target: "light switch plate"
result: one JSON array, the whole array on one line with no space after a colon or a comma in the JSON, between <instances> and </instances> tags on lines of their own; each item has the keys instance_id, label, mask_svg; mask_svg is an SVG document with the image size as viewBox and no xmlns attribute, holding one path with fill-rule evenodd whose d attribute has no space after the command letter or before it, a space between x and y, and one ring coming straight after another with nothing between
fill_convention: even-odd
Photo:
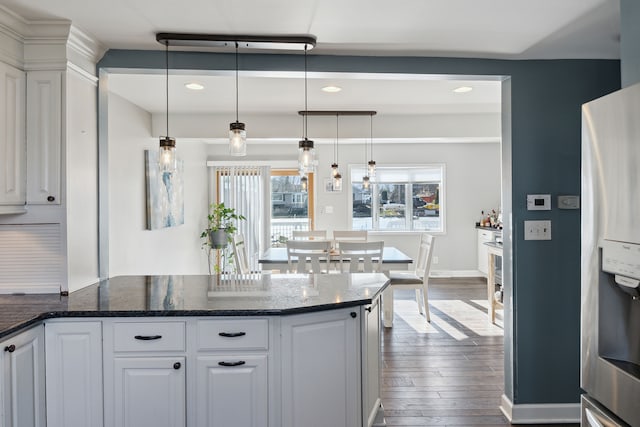
<instances>
[{"instance_id":1,"label":"light switch plate","mask_svg":"<svg viewBox=\"0 0 640 427\"><path fill-rule=\"evenodd\" d=\"M528 221L524 221L524 240L551 240L551 220L530 220Z\"/></svg>"}]
</instances>

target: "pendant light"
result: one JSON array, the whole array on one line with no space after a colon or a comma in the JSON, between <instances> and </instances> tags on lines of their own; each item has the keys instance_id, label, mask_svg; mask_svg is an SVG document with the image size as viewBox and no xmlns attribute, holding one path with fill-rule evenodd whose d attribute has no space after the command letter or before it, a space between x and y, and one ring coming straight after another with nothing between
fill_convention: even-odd
<instances>
[{"instance_id":1,"label":"pendant light","mask_svg":"<svg viewBox=\"0 0 640 427\"><path fill-rule=\"evenodd\" d=\"M367 142L365 137L364 147L364 151L365 169L365 174L363 177L362 186L363 184L363 189L368 190L370 186L370 177L366 174L368 173L367 154Z\"/></svg>"},{"instance_id":2,"label":"pendant light","mask_svg":"<svg viewBox=\"0 0 640 427\"><path fill-rule=\"evenodd\" d=\"M374 159L373 161L373 124L372 126L373 119L373 115L374 114L370 115L370 150L371 156L370 154L370 159L367 164L368 168L368 175L370 179L375 179L376 171L376 163Z\"/></svg>"},{"instance_id":3,"label":"pendant light","mask_svg":"<svg viewBox=\"0 0 640 427\"><path fill-rule=\"evenodd\" d=\"M307 134L308 130L307 121L308 114L304 114L303 117L303 139L299 141L299 153L298 160L299 170L301 174L306 175L307 173L311 173L315 171L315 155L314 142L308 139ZM307 103L308 99L307 92L307 48L305 44L304 53L304 72L305 94L305 113L307 112Z\"/></svg>"},{"instance_id":4,"label":"pendant light","mask_svg":"<svg viewBox=\"0 0 640 427\"><path fill-rule=\"evenodd\" d=\"M331 166L332 171L333 185L333 191L341 191L342 185L342 177L339 171L338 166L338 152L339 130L339 114L336 114L336 137L334 147L334 161Z\"/></svg>"},{"instance_id":5,"label":"pendant light","mask_svg":"<svg viewBox=\"0 0 640 427\"><path fill-rule=\"evenodd\" d=\"M246 132L244 123L239 122L238 117L239 104L238 89L238 43L236 40L235 45L235 77L236 99L236 122L230 123L229 138L229 154L232 156L246 156Z\"/></svg>"},{"instance_id":6,"label":"pendant light","mask_svg":"<svg viewBox=\"0 0 640 427\"><path fill-rule=\"evenodd\" d=\"M302 192L307 192L308 190L308 179L306 175L302 175L300 183Z\"/></svg>"},{"instance_id":7,"label":"pendant light","mask_svg":"<svg viewBox=\"0 0 640 427\"><path fill-rule=\"evenodd\" d=\"M159 167L161 172L173 173L177 169L176 148L176 143L175 138L171 138L169 135L169 41L166 41L165 46L166 78L166 135L160 137L159 144L160 147L159 152Z\"/></svg>"}]
</instances>

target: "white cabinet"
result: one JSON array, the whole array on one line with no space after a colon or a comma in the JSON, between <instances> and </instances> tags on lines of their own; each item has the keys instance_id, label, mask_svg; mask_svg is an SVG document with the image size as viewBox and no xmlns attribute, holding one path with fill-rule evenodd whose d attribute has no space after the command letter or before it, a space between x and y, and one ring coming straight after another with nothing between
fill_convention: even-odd
<instances>
[{"instance_id":1,"label":"white cabinet","mask_svg":"<svg viewBox=\"0 0 640 427\"><path fill-rule=\"evenodd\" d=\"M0 212L18 212L23 211L26 198L26 174L25 103L25 73L15 68L0 62L0 171ZM8 205L16 206L16 208L9 210Z\"/></svg>"},{"instance_id":2,"label":"white cabinet","mask_svg":"<svg viewBox=\"0 0 640 427\"><path fill-rule=\"evenodd\" d=\"M381 310L380 297L377 297L372 304L363 308L364 321L362 323L362 347L364 350L362 355L363 411L362 415L365 426L369 427L374 425L381 404L380 395L381 367L381 359L380 355L381 343Z\"/></svg>"},{"instance_id":3,"label":"white cabinet","mask_svg":"<svg viewBox=\"0 0 640 427\"><path fill-rule=\"evenodd\" d=\"M61 188L61 168L62 110L63 106L62 91L62 71L29 71L27 75L27 119L26 128L27 150L27 168L28 172L27 187L27 204L60 204Z\"/></svg>"},{"instance_id":4,"label":"white cabinet","mask_svg":"<svg viewBox=\"0 0 640 427\"><path fill-rule=\"evenodd\" d=\"M147 357L116 357L114 361L114 385L115 389L113 414L114 425L124 427L152 426L157 427L180 427L186 425L185 364L185 357L163 357L149 356Z\"/></svg>"},{"instance_id":5,"label":"white cabinet","mask_svg":"<svg viewBox=\"0 0 640 427\"><path fill-rule=\"evenodd\" d=\"M351 427L362 425L360 339L361 324L360 317L360 306L352 308L289 316L283 317L281 326L282 352L281 362L282 378L282 426L288 427L311 426Z\"/></svg>"},{"instance_id":6,"label":"white cabinet","mask_svg":"<svg viewBox=\"0 0 640 427\"><path fill-rule=\"evenodd\" d=\"M186 426L186 322L134 318L134 319L103 320L104 388L104 421L106 427L136 427L140 426L169 427Z\"/></svg>"},{"instance_id":7,"label":"white cabinet","mask_svg":"<svg viewBox=\"0 0 640 427\"><path fill-rule=\"evenodd\" d=\"M47 427L101 427L103 423L102 349L102 326L100 321L82 321L55 320L47 322L45 330L46 361Z\"/></svg>"},{"instance_id":8,"label":"white cabinet","mask_svg":"<svg viewBox=\"0 0 640 427\"><path fill-rule=\"evenodd\" d=\"M196 400L196 427L267 427L269 422L268 413L268 374L267 355L237 354L230 354L207 356L198 356L196 370L197 381Z\"/></svg>"},{"instance_id":9,"label":"white cabinet","mask_svg":"<svg viewBox=\"0 0 640 427\"><path fill-rule=\"evenodd\" d=\"M45 376L44 327L40 325L5 340L0 345L0 427L45 427Z\"/></svg>"},{"instance_id":10,"label":"white cabinet","mask_svg":"<svg viewBox=\"0 0 640 427\"><path fill-rule=\"evenodd\" d=\"M477 260L478 270L486 277L488 273L488 251L487 246L483 243L495 241L495 231L483 229L477 229Z\"/></svg>"}]
</instances>

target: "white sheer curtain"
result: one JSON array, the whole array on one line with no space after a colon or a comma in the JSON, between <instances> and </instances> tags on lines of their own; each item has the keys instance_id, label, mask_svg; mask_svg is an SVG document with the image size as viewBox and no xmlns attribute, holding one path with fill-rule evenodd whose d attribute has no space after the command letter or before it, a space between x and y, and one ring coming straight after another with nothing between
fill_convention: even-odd
<instances>
[{"instance_id":1,"label":"white sheer curtain","mask_svg":"<svg viewBox=\"0 0 640 427\"><path fill-rule=\"evenodd\" d=\"M259 270L258 257L269 246L270 224L270 166L240 165L216 165L209 168L210 174L210 202L224 202L225 206L235 208L236 212L247 219L238 223L238 233L245 235L245 244L247 251L250 270Z\"/></svg>"}]
</instances>

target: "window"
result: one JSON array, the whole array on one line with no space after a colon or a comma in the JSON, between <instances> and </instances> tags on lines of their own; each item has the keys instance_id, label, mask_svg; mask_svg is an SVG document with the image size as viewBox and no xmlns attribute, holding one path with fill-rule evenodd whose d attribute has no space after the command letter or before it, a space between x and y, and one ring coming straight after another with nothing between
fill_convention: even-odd
<instances>
[{"instance_id":1,"label":"window","mask_svg":"<svg viewBox=\"0 0 640 427\"><path fill-rule=\"evenodd\" d=\"M363 188L362 180L365 170L363 166L351 166L352 218L352 230L395 230L444 232L444 191L444 165L423 165L419 166L378 167L375 179L368 190Z\"/></svg>"},{"instance_id":2,"label":"window","mask_svg":"<svg viewBox=\"0 0 640 427\"><path fill-rule=\"evenodd\" d=\"M271 175L271 246L281 246L292 237L293 230L310 230L313 226L313 174L308 174L308 190L304 191L301 186L301 177L297 170L272 170Z\"/></svg>"}]
</instances>

